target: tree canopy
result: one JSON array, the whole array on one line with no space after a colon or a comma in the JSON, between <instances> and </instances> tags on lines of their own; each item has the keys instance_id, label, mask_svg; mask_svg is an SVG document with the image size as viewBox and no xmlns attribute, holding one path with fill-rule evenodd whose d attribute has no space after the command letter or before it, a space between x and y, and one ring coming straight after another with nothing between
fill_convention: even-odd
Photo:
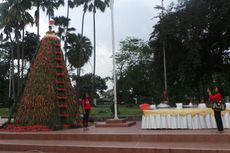
<instances>
[{"instance_id":1,"label":"tree canopy","mask_svg":"<svg viewBox=\"0 0 230 153\"><path fill-rule=\"evenodd\" d=\"M106 78L101 78L101 77L96 75L95 78L95 88L93 88L92 84L93 74L91 73L87 74L85 74L79 78L79 76L73 75L72 77L73 81L75 81L77 83L79 81L81 85L79 91L79 97L82 97L85 92L87 92L91 94L91 96L99 98L100 95L98 94L102 94L105 92L103 91L107 89L106 80ZM77 84L74 86L76 90L77 92Z\"/></svg>"},{"instance_id":2,"label":"tree canopy","mask_svg":"<svg viewBox=\"0 0 230 153\"><path fill-rule=\"evenodd\" d=\"M119 92L125 96L124 91L129 94L134 94L138 97L148 97L154 101L160 102L164 88L163 46L165 47L168 91L170 97L172 101L183 101L187 98L191 97L199 100L203 98L207 98L206 90L214 81L219 83L224 89L226 95L230 95L229 90L230 75L229 50L230 45L229 41L230 35L230 20L228 16L230 13L230 2L225 0L213 1L188 0L186 1L179 1L177 5L170 5L168 9L165 8L164 14L159 14L160 17L158 22L153 27L149 42L143 47L143 43L137 38L128 38L120 43L120 51L117 56L118 67L117 69L119 76L118 80ZM162 7L155 7L158 8L162 9Z\"/></svg>"}]
</instances>

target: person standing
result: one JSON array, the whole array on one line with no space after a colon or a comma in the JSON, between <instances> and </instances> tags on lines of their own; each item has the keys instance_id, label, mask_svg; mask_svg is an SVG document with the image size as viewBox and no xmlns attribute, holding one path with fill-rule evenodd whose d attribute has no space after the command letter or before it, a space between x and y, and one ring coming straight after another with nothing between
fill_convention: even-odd
<instances>
[{"instance_id":1,"label":"person standing","mask_svg":"<svg viewBox=\"0 0 230 153\"><path fill-rule=\"evenodd\" d=\"M216 93L212 94L209 88L207 90L209 98L210 99L212 104L217 101L222 101L222 96L224 95L222 95L220 87L215 87L215 92ZM214 110L214 114L217 126L219 132L223 132L224 128L223 130L223 125L221 115L221 111L216 110L212 109Z\"/></svg>"},{"instance_id":2,"label":"person standing","mask_svg":"<svg viewBox=\"0 0 230 153\"><path fill-rule=\"evenodd\" d=\"M89 94L87 93L85 93L82 100L83 112L84 113L83 116L83 130L88 130L88 126L89 116L91 108L91 101L89 97Z\"/></svg>"}]
</instances>

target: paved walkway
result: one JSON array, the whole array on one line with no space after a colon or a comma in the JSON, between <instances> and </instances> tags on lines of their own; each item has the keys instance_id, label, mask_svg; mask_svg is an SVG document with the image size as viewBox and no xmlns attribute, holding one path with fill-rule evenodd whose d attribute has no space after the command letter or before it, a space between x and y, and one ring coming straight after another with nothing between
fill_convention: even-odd
<instances>
[{"instance_id":1,"label":"paved walkway","mask_svg":"<svg viewBox=\"0 0 230 153\"><path fill-rule=\"evenodd\" d=\"M106 152L115 153L119 152L124 153L158 153L160 152L169 153L189 152L194 153L191 151L198 152L203 151L202 153L217 153L230 153L229 139L226 139L226 141L221 142L217 142L214 140L201 143L200 141L179 141L175 142L165 141L160 142L158 136L165 137L170 139L170 136L182 135L183 136L188 136L192 135L196 139L200 137L207 137L208 140L214 139L217 135L219 138L223 134L228 138L230 137L230 129L225 129L224 133L218 133L216 129L189 130L145 130L141 129L141 122L137 122L137 124L130 127L104 128L97 128L93 125L89 127L89 129L85 131L81 128L73 129L67 129L55 131L39 132L0 132L0 136L2 134L18 135L31 134L35 137L43 134L47 136L50 135L58 135L61 137L59 139L47 140L46 139L42 140L24 139L25 140L12 139L8 139L0 140L0 148L6 147L16 148L11 150L17 150L17 152L4 152L7 153L19 153L21 149L26 148L26 150L32 150L31 148L38 150L51 150L55 152L55 149L63 149L63 153L71 152L72 153L78 152L87 153L95 152L96 153L108 153ZM129 137L136 137L135 141L106 141L106 135L110 136L111 140L115 139L115 137L119 137L123 139ZM76 137L79 135L84 137L84 140L75 139L67 141L61 138L62 134L69 138L71 136ZM158 141L150 141L153 139L146 138L146 141L141 140L147 136L156 137ZM94 140L93 138L97 137L99 134L98 139ZM0 153L4 150L5 149L0 149ZM220 152L217 150L221 150Z\"/></svg>"},{"instance_id":2,"label":"paved walkway","mask_svg":"<svg viewBox=\"0 0 230 153\"><path fill-rule=\"evenodd\" d=\"M116 127L110 128L104 127L106 128L97 127L97 128L93 125L92 125L85 131L81 128L71 129L67 129L55 131L50 131L44 132L45 133L53 133L74 134L72 133L78 134L82 133L82 134L86 133L91 134L138 134L180 134L220 134L218 133L217 133L217 129L196 129L194 130L190 129L180 130L182 129L175 130L177 129L169 130L164 130L166 129L160 130L146 130L141 129L141 122L137 120L137 124L130 127ZM4 119L0 119L0 126L8 120L5 117ZM230 136L230 129L225 129L224 134L229 134ZM42 134L43 132L37 132Z\"/></svg>"}]
</instances>

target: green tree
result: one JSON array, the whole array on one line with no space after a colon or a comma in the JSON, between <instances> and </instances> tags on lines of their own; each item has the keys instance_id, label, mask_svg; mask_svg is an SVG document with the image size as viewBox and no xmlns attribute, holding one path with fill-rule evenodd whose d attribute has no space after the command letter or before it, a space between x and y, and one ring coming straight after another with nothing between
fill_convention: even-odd
<instances>
[{"instance_id":1,"label":"green tree","mask_svg":"<svg viewBox=\"0 0 230 153\"><path fill-rule=\"evenodd\" d=\"M6 104L6 103L8 100L8 83L9 79L8 70L10 66L9 52L8 49L10 45L11 44L7 42L3 42L3 37L1 37L0 42L0 49L1 47L0 52L0 83L1 87L0 90L0 94L1 104Z\"/></svg>"},{"instance_id":2,"label":"green tree","mask_svg":"<svg viewBox=\"0 0 230 153\"><path fill-rule=\"evenodd\" d=\"M88 61L92 53L92 46L90 41L87 37L83 36L82 38L80 34L76 35L77 34L69 34L67 38L67 42L69 43L67 55L68 60L70 63L70 65L76 68L80 68L81 67Z\"/></svg>"},{"instance_id":3,"label":"green tree","mask_svg":"<svg viewBox=\"0 0 230 153\"><path fill-rule=\"evenodd\" d=\"M23 15L22 20L20 26L21 31L22 29L22 38L21 42L22 40L21 50L20 55L21 53L21 78L25 77L24 76L24 68L25 64L24 59L25 51L24 53L25 47L24 43L25 33L25 27L26 25L31 23L33 26L34 20L33 22L33 18L30 14L30 13L27 12L30 8L31 10L32 4L30 0L23 0L21 4L20 4L22 7L22 13Z\"/></svg>"},{"instance_id":4,"label":"green tree","mask_svg":"<svg viewBox=\"0 0 230 153\"><path fill-rule=\"evenodd\" d=\"M151 98L153 95L153 79L152 81L153 71L152 67L153 61L153 53L147 43L140 39L128 37L125 40L120 42L120 48L119 52L116 56L117 67L118 81L118 86L119 100L122 101L128 102L133 101L134 96L135 97L140 99L145 98Z\"/></svg>"},{"instance_id":5,"label":"green tree","mask_svg":"<svg viewBox=\"0 0 230 153\"><path fill-rule=\"evenodd\" d=\"M11 80L13 80L17 77L10 72L12 71L8 71L11 69L10 65L12 60L11 59L11 51L12 49L14 53L16 49L16 48L14 41L13 43L6 39L1 39L0 46L0 62L1 68L0 72L1 78L1 96L3 101L6 102L9 100L6 98L12 98L11 95L13 91L11 89L12 86L16 86L18 85ZM37 49L38 42L37 39L38 39L36 34L26 32L25 38L24 40L25 52L24 56L25 55L23 59L28 62L32 62L31 61ZM22 52L22 48L23 42L21 42L20 45L20 52ZM22 83L22 78L20 80ZM6 88L10 88L10 90L8 89ZM27 72L24 70L23 70L23 71ZM14 46L15 46L15 47L11 47ZM8 95L9 92L9 97Z\"/></svg>"},{"instance_id":6,"label":"green tree","mask_svg":"<svg viewBox=\"0 0 230 153\"><path fill-rule=\"evenodd\" d=\"M33 21L33 17L32 19L31 15L25 11L31 7L27 2L26 0L24 1L15 1L9 0L1 4L0 19L0 29L4 29L4 33L6 34L6 40L9 39L10 39L11 42L16 44L16 48L17 66L17 93L19 92L20 86L20 70L21 72L20 65L20 61L21 57L20 52L20 40L21 36L20 29L24 29L25 25L25 24L32 23ZM11 70L12 74L11 76L15 76L13 75L14 71L14 62L13 62L15 58L13 50L15 48L11 48L11 60L12 66ZM14 39L12 39L11 34L13 31L14 33L15 41L14 43ZM15 94L14 89L14 83L12 83L13 85L13 98ZM11 82L14 82L14 80L12 79L13 81Z\"/></svg>"},{"instance_id":7,"label":"green tree","mask_svg":"<svg viewBox=\"0 0 230 153\"><path fill-rule=\"evenodd\" d=\"M80 87L79 93L81 96L86 92L91 93L91 95L95 97L99 97L98 92L101 94L107 89L106 80L108 79L104 78L99 77L101 76L96 76L95 79L95 89L92 89L92 81L93 75L91 72L90 74L86 74L80 77L81 86ZM75 75L73 75L72 78L76 83L79 78ZM75 89L78 90L77 87L77 85L75 85Z\"/></svg>"},{"instance_id":8,"label":"green tree","mask_svg":"<svg viewBox=\"0 0 230 153\"><path fill-rule=\"evenodd\" d=\"M177 100L184 98L185 95L192 95L198 97L198 99L206 95L206 89L210 82L212 82L212 75L215 73L220 73L227 70L229 66L228 64L223 64L223 54L229 47L228 43L229 39L225 39L229 36L229 31L227 13L229 10L230 3L224 0L218 1L209 1L189 0L187 1L182 1L176 7L172 6L173 13L170 8L154 27L151 37L150 45L154 52L154 76L159 87L163 87L162 81L163 79L163 68L162 40L163 38L166 43L167 75L169 88L169 93ZM223 25L219 23L225 23Z\"/></svg>"},{"instance_id":9,"label":"green tree","mask_svg":"<svg viewBox=\"0 0 230 153\"><path fill-rule=\"evenodd\" d=\"M32 33L26 32L25 36L24 41L22 45L24 45L25 50L23 51L25 52L24 55L24 59L31 64L32 60L35 55L36 52L38 48L39 43L38 39L39 41L39 37L34 33Z\"/></svg>"},{"instance_id":10,"label":"green tree","mask_svg":"<svg viewBox=\"0 0 230 153\"><path fill-rule=\"evenodd\" d=\"M80 77L81 67L88 61L92 53L92 46L90 41L87 37L83 36L83 38L79 33L78 35L74 34L68 34L67 39L68 44L67 49L67 57L69 62L71 66L77 68L77 75L79 79ZM78 89L78 93L80 89L80 80L77 81Z\"/></svg>"}]
</instances>

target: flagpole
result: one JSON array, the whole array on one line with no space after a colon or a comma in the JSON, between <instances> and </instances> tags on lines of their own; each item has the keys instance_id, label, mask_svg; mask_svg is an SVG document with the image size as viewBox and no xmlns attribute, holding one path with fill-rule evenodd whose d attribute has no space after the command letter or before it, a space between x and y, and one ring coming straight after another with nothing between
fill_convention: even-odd
<instances>
[{"instance_id":1,"label":"flagpole","mask_svg":"<svg viewBox=\"0 0 230 153\"><path fill-rule=\"evenodd\" d=\"M111 16L111 25L112 29L111 27L112 31L112 50L113 66L113 79L114 83L113 81L114 85L114 119L118 119L117 106L117 96L116 81L116 74L115 59L115 41L114 26L114 6L113 8L114 4L114 0L110 0Z\"/></svg>"},{"instance_id":2,"label":"flagpole","mask_svg":"<svg viewBox=\"0 0 230 153\"><path fill-rule=\"evenodd\" d=\"M166 59L165 46L165 42L164 38L165 40L165 36L163 33L162 49L163 47L163 59L164 73L164 89L166 90L164 90L167 94L167 89L168 91L167 86L167 76L166 63ZM164 0L161 1L162 5L162 18L163 20L164 12L164 4L163 6L164 2L163 4ZM161 30L162 31L163 31L162 27Z\"/></svg>"}]
</instances>

